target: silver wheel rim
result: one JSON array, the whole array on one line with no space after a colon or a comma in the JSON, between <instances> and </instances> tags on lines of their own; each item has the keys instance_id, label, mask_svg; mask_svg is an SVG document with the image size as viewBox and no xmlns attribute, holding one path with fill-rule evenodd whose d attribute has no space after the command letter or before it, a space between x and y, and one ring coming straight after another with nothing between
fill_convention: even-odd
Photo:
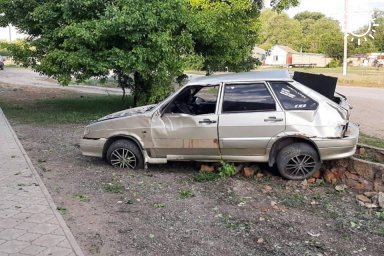
<instances>
[{"instance_id":1,"label":"silver wheel rim","mask_svg":"<svg viewBox=\"0 0 384 256\"><path fill-rule=\"evenodd\" d=\"M314 158L312 156L303 154L305 155L298 155L291 158L288 162L285 168L287 174L294 177L300 177L305 176L313 171L316 166L316 162Z\"/></svg>"},{"instance_id":2,"label":"silver wheel rim","mask_svg":"<svg viewBox=\"0 0 384 256\"><path fill-rule=\"evenodd\" d=\"M111 154L111 160L110 158L111 164L112 166L120 168L127 168L134 169L136 166L137 161L136 157L133 152L125 148L117 148L119 149L115 149Z\"/></svg>"}]
</instances>

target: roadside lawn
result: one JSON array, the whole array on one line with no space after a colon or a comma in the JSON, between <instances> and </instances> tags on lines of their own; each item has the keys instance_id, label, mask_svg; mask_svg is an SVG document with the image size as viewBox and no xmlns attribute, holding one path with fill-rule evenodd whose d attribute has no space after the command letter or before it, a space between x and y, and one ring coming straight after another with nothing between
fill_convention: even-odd
<instances>
[{"instance_id":1,"label":"roadside lawn","mask_svg":"<svg viewBox=\"0 0 384 256\"><path fill-rule=\"evenodd\" d=\"M0 105L8 118L29 123L49 124L80 123L88 122L96 119L108 114L129 108L132 101L130 97L123 103L120 96L96 95L77 94L63 97L59 96L52 99L37 99L33 101L12 101L0 98Z\"/></svg>"},{"instance_id":2,"label":"roadside lawn","mask_svg":"<svg viewBox=\"0 0 384 256\"><path fill-rule=\"evenodd\" d=\"M292 68L288 70L293 71L298 71L312 73L322 74L335 77L338 77L338 84L341 85L357 86L368 87L384 87L384 68L364 67L348 67L347 72L347 76L344 77L342 74L342 67L335 68ZM264 69L263 67L259 69Z\"/></svg>"},{"instance_id":3,"label":"roadside lawn","mask_svg":"<svg viewBox=\"0 0 384 256\"><path fill-rule=\"evenodd\" d=\"M384 139L379 138L372 136L361 133L359 137L359 143L371 146L380 148L384 148Z\"/></svg>"},{"instance_id":4,"label":"roadside lawn","mask_svg":"<svg viewBox=\"0 0 384 256\"><path fill-rule=\"evenodd\" d=\"M355 191L348 189L340 190L320 179L315 183L285 180L264 165L259 165L260 171L258 176L247 178L237 175L231 178L207 179L197 179L198 167L195 163L171 163L164 165L152 165L146 170L123 170L113 168L101 160L82 156L78 144L83 133L84 123L123 108L120 97L104 96L91 96L52 90L48 91L37 87L32 89L6 87L0 86L0 104L53 198L57 206L86 255L92 256L137 255L375 255L380 256L384 247L384 210L368 209L357 205Z\"/></svg>"}]
</instances>

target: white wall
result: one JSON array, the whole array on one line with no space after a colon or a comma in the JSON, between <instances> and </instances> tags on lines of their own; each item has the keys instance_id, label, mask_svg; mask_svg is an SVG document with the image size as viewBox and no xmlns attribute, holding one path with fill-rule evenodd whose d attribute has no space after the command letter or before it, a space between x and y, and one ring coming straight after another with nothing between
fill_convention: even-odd
<instances>
[{"instance_id":1,"label":"white wall","mask_svg":"<svg viewBox=\"0 0 384 256\"><path fill-rule=\"evenodd\" d=\"M292 56L292 65L299 64L315 64L317 68L318 67L324 67L332 61L332 58L327 57L323 54L303 53L293 53Z\"/></svg>"},{"instance_id":2,"label":"white wall","mask_svg":"<svg viewBox=\"0 0 384 256\"><path fill-rule=\"evenodd\" d=\"M271 49L270 55L266 57L265 62L266 65L286 65L287 59L287 52L279 47L277 46L273 46Z\"/></svg>"}]
</instances>

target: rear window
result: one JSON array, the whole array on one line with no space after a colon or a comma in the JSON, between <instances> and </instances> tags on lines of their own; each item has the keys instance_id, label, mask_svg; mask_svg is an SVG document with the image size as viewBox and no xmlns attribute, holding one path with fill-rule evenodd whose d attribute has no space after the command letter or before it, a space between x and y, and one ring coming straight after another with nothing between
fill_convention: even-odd
<instances>
[{"instance_id":1,"label":"rear window","mask_svg":"<svg viewBox=\"0 0 384 256\"><path fill-rule=\"evenodd\" d=\"M313 110L317 109L318 105L318 103L307 96L300 91L288 84L284 82L270 82L271 86L277 97L281 103L285 110Z\"/></svg>"},{"instance_id":2,"label":"rear window","mask_svg":"<svg viewBox=\"0 0 384 256\"><path fill-rule=\"evenodd\" d=\"M257 83L253 84L231 84L225 85L224 96L223 108L222 112L225 113L247 112L262 111L272 111L276 110L275 102L269 91L264 83Z\"/></svg>"}]
</instances>

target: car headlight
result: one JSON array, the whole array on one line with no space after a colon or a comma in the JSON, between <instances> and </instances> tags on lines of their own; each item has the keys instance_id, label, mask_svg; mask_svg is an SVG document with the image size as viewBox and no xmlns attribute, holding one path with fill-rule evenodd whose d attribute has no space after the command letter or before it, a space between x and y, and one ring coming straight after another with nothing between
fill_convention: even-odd
<instances>
[{"instance_id":1,"label":"car headlight","mask_svg":"<svg viewBox=\"0 0 384 256\"><path fill-rule=\"evenodd\" d=\"M90 133L90 131L89 127L85 127L83 136L85 137L86 136Z\"/></svg>"}]
</instances>

